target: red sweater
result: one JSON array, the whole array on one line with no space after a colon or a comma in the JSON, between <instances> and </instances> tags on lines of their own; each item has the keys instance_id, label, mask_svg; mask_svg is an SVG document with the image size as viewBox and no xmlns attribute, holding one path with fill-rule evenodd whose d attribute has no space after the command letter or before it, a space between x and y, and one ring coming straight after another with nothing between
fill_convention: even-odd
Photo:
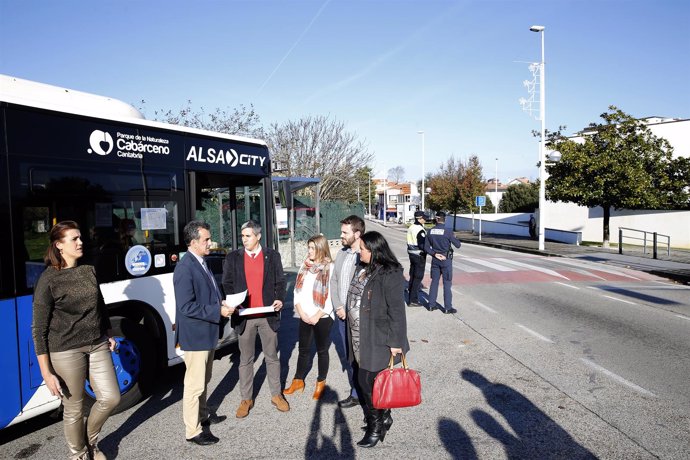
<instances>
[{"instance_id":1,"label":"red sweater","mask_svg":"<svg viewBox=\"0 0 690 460\"><path fill-rule=\"evenodd\" d=\"M261 251L254 258L245 252L244 257L245 271L245 275L247 283L248 297L248 307L257 307L264 306L262 292L263 288L264 268L264 261L263 252Z\"/></svg>"}]
</instances>

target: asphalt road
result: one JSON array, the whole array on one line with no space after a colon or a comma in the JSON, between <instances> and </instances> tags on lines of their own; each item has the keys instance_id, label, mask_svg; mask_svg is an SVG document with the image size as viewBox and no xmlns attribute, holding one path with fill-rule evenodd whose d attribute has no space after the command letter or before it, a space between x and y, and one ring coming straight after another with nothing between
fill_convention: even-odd
<instances>
[{"instance_id":1,"label":"asphalt road","mask_svg":"<svg viewBox=\"0 0 690 460\"><path fill-rule=\"evenodd\" d=\"M156 458L200 459L225 457L306 459L331 458L575 459L584 458L640 459L653 458L685 459L690 457L690 392L687 383L690 372L690 304L688 287L678 286L642 272L567 259L562 261L465 244L455 257L454 304L460 313L450 316L420 308L408 308L408 334L411 344L410 363L423 377L423 403L419 407L395 410L394 425L383 443L368 451L354 445L360 438L361 412L357 409L340 410L335 403L348 394L347 382L340 363L339 347L332 346L328 389L321 401L313 402L310 392L315 380L315 368L309 373L306 393L288 397L292 410L281 414L271 406L262 355L257 355L256 406L245 420L233 418L239 400L237 376L238 353L235 347L216 359L209 400L229 420L211 430L222 439L219 444L205 448L185 443L181 417L182 369L179 365L162 377L159 389L145 402L110 419L106 425L99 446L110 458L127 459ZM61 423L43 417L0 432L0 458L67 458ZM292 378L297 357L297 322L287 304L279 335L284 381ZM402 231L370 226L385 233L404 266L408 266Z\"/></svg>"}]
</instances>

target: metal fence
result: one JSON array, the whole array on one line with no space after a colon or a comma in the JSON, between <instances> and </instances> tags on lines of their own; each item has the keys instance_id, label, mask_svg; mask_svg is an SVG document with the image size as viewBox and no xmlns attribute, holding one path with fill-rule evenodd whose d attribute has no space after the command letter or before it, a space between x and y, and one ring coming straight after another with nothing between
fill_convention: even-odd
<instances>
[{"instance_id":1,"label":"metal fence","mask_svg":"<svg viewBox=\"0 0 690 460\"><path fill-rule=\"evenodd\" d=\"M364 218L364 207L362 203L350 204L346 202L332 201L319 201L319 216L316 216L316 209L313 197L305 196L294 196L294 243L291 239L288 232L280 233L279 246L284 266L299 266L307 255L307 240L317 234L317 230L320 226L320 232L329 240L340 240L340 220L350 215L357 215ZM290 214L287 219L292 219ZM320 222L316 223L319 218Z\"/></svg>"},{"instance_id":2,"label":"metal fence","mask_svg":"<svg viewBox=\"0 0 690 460\"><path fill-rule=\"evenodd\" d=\"M654 259L658 259L658 251L659 239L665 239L666 243L666 252L667 256L670 256L670 236L654 232L650 232L642 230L623 227L619 227L619 254L623 254L624 237L628 241L633 240L635 245L640 246L641 244L644 255L648 253L648 244L651 244L652 255Z\"/></svg>"}]
</instances>

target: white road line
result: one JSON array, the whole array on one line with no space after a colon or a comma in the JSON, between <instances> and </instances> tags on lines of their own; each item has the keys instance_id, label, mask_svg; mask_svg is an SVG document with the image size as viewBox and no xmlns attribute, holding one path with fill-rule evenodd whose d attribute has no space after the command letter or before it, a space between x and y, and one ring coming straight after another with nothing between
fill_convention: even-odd
<instances>
[{"instance_id":1,"label":"white road line","mask_svg":"<svg viewBox=\"0 0 690 460\"><path fill-rule=\"evenodd\" d=\"M570 268L570 270L584 275L602 280L606 280L605 278L597 275L589 271L583 269L577 268Z\"/></svg>"},{"instance_id":2,"label":"white road line","mask_svg":"<svg viewBox=\"0 0 690 460\"><path fill-rule=\"evenodd\" d=\"M497 264L484 259L472 258L474 259L467 259L469 262L487 267L492 268L498 271L516 271L513 267L505 267L507 266Z\"/></svg>"},{"instance_id":3,"label":"white road line","mask_svg":"<svg viewBox=\"0 0 690 460\"><path fill-rule=\"evenodd\" d=\"M641 286L636 286L637 289L644 289L665 290L690 290L690 286L677 286L673 285L659 286L649 286L639 285ZM661 283L664 284L668 284L666 283Z\"/></svg>"},{"instance_id":4,"label":"white road line","mask_svg":"<svg viewBox=\"0 0 690 460\"><path fill-rule=\"evenodd\" d=\"M629 387L638 392L649 396L656 397L655 394L627 380L622 377L591 361L585 358L580 358L583 363L597 371L602 373L616 381L624 385Z\"/></svg>"},{"instance_id":5,"label":"white road line","mask_svg":"<svg viewBox=\"0 0 690 460\"><path fill-rule=\"evenodd\" d=\"M534 271L541 272L553 276L559 277L568 280L570 279L563 275L562 275L555 271L537 266L520 262L514 260L501 258L495 258L494 260L514 265Z\"/></svg>"},{"instance_id":6,"label":"white road line","mask_svg":"<svg viewBox=\"0 0 690 460\"><path fill-rule=\"evenodd\" d=\"M609 298L609 299L625 303L632 305L637 305L637 303L629 301L615 297L610 296L606 295L603 295L603 297Z\"/></svg>"},{"instance_id":7,"label":"white road line","mask_svg":"<svg viewBox=\"0 0 690 460\"><path fill-rule=\"evenodd\" d=\"M605 268L603 263L587 263L577 262L570 259L562 258L553 258L549 261L556 263L574 266L588 270L594 270L617 275L637 280L640 279L616 270Z\"/></svg>"},{"instance_id":8,"label":"white road line","mask_svg":"<svg viewBox=\"0 0 690 460\"><path fill-rule=\"evenodd\" d=\"M517 323L515 323L517 326L524 330L531 335L541 340L549 343L553 343L553 341L546 337L532 330L521 324Z\"/></svg>"},{"instance_id":9,"label":"white road line","mask_svg":"<svg viewBox=\"0 0 690 460\"><path fill-rule=\"evenodd\" d=\"M683 319L690 321L690 317L685 316L683 315L678 314L674 315L680 318Z\"/></svg>"},{"instance_id":10,"label":"white road line","mask_svg":"<svg viewBox=\"0 0 690 460\"><path fill-rule=\"evenodd\" d=\"M561 282L555 282L553 283L557 284L574 289L578 290L580 289L579 287L568 284Z\"/></svg>"},{"instance_id":11,"label":"white road line","mask_svg":"<svg viewBox=\"0 0 690 460\"><path fill-rule=\"evenodd\" d=\"M472 266L465 263L459 263L454 260L453 263L453 268L463 272L470 273L474 273L485 272L486 270L480 268L472 267Z\"/></svg>"},{"instance_id":12,"label":"white road line","mask_svg":"<svg viewBox=\"0 0 690 460\"><path fill-rule=\"evenodd\" d=\"M481 302L476 301L473 303L478 306L491 313L495 314L499 313L497 311L481 303Z\"/></svg>"}]
</instances>

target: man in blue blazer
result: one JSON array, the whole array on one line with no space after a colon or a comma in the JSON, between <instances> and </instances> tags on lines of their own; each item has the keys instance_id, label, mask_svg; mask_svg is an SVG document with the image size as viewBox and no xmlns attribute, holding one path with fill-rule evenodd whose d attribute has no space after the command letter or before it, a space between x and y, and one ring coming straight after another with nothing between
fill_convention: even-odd
<instances>
[{"instance_id":1,"label":"man in blue blazer","mask_svg":"<svg viewBox=\"0 0 690 460\"><path fill-rule=\"evenodd\" d=\"M220 439L212 435L210 431L203 431L202 427L221 422L227 417L210 413L207 406L207 385L211 377L215 349L221 334L223 321L233 313L235 308L227 306L215 281L204 260L204 256L209 254L211 242L210 226L202 221L191 221L184 227L183 236L188 251L176 266L173 277L176 305L176 341L184 352L185 371L183 397L183 415L187 441L200 445L215 444Z\"/></svg>"}]
</instances>

